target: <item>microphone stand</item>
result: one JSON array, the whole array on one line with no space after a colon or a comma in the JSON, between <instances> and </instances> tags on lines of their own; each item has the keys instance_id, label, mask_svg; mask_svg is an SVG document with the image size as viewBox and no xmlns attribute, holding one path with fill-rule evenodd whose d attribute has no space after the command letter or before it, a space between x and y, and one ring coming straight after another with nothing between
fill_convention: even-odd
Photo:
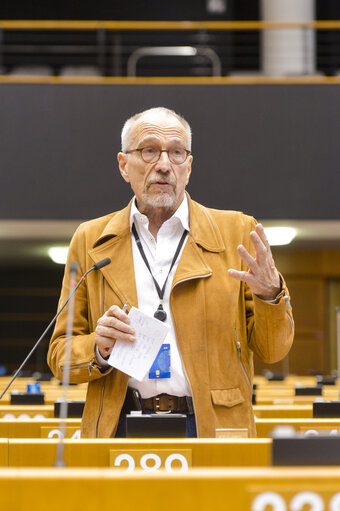
<instances>
[{"instance_id":1,"label":"microphone stand","mask_svg":"<svg viewBox=\"0 0 340 511\"><path fill-rule=\"evenodd\" d=\"M340 399L340 307L336 307L337 328L337 377L338 395L339 401Z\"/></svg>"},{"instance_id":2,"label":"microphone stand","mask_svg":"<svg viewBox=\"0 0 340 511\"><path fill-rule=\"evenodd\" d=\"M4 395L11 385L17 376L36 349L47 333L53 325L60 314L66 306L82 282L85 281L87 274L94 270L97 270L105 266L111 262L110 258L105 258L94 265L82 276L77 284L74 288L71 294L56 314L44 331L25 359L17 370L8 384L0 396L0 401Z\"/></svg>"},{"instance_id":3,"label":"microphone stand","mask_svg":"<svg viewBox=\"0 0 340 511\"><path fill-rule=\"evenodd\" d=\"M71 350L73 329L74 309L74 301L75 281L78 265L76 262L72 262L70 269L70 281L69 304L67 320L65 351L63 375L62 386L63 384L63 396L60 411L60 438L58 444L55 465L57 467L62 467L66 466L64 458L64 441L66 430L66 421L68 409L67 395L70 376L70 368Z\"/></svg>"}]
</instances>

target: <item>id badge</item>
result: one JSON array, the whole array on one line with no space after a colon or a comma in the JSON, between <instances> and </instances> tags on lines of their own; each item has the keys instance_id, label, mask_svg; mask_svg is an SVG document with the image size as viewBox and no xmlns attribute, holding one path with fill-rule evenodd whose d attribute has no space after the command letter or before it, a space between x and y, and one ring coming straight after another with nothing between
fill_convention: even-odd
<instances>
[{"instance_id":1,"label":"id badge","mask_svg":"<svg viewBox=\"0 0 340 511\"><path fill-rule=\"evenodd\" d=\"M169 378L171 377L170 366L170 344L163 344L160 349L152 366L149 372L149 379L154 379Z\"/></svg>"}]
</instances>

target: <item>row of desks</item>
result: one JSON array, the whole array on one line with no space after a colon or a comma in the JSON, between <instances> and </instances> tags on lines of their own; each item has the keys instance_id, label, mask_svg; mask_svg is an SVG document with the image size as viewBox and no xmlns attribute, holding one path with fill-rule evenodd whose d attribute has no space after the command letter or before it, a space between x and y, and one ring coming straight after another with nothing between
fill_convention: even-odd
<instances>
[{"instance_id":1,"label":"row of desks","mask_svg":"<svg viewBox=\"0 0 340 511\"><path fill-rule=\"evenodd\" d=\"M267 418L263 419L256 419L257 438L269 438L276 427L281 426L291 426L295 431L307 434L316 434L320 433L329 434L340 434L340 419L321 419L301 418L297 419L293 418L274 418L270 419ZM0 422L0 438L49 438L58 437L59 433L60 419L7 419L2 419ZM66 419L66 437L69 438L80 438L80 419Z\"/></svg>"},{"instance_id":2,"label":"row of desks","mask_svg":"<svg viewBox=\"0 0 340 511\"><path fill-rule=\"evenodd\" d=\"M284 404L280 405L254 405L253 407L256 418L312 418L313 410L312 404L295 405L287 404L289 405ZM54 418L54 405L2 405L0 408L0 419L5 418L9 419L10 418Z\"/></svg>"},{"instance_id":3,"label":"row of desks","mask_svg":"<svg viewBox=\"0 0 340 511\"><path fill-rule=\"evenodd\" d=\"M92 469L71 468L63 470L54 468L34 469L0 469L0 484L1 504L3 509L27 511L43 511L47 508L51 511L70 511L76 509L95 509L112 506L129 511L149 511L151 506L161 506L163 511L173 511L174 507L178 511L219 509L237 511L251 510L256 511L283 511L312 509L338 511L340 499L340 468L304 468L303 470L294 468L245 468L240 468L203 470L194 469L187 473L175 473L171 474L161 471L155 473L135 472L129 473L102 468Z\"/></svg>"},{"instance_id":4,"label":"row of desks","mask_svg":"<svg viewBox=\"0 0 340 511\"><path fill-rule=\"evenodd\" d=\"M321 396L311 395L307 395L295 396L295 388L291 387L266 388L256 390L256 404L260 405L281 404L299 405L312 404L315 399L335 400L339 400L339 393L337 388L333 386L327 386L323 387ZM44 405L53 405L56 400L62 397L62 390L58 388L56 389L41 390L44 394ZM86 396L86 389L72 389L68 393L67 400L85 400ZM0 408L5 405L9 405L11 398L10 394L6 393L3 397L0 404Z\"/></svg>"},{"instance_id":5,"label":"row of desks","mask_svg":"<svg viewBox=\"0 0 340 511\"><path fill-rule=\"evenodd\" d=\"M67 439L64 442L64 458L67 467L109 467L126 470L131 467L130 458L121 459L121 455L128 455L133 458L135 470L154 466L155 461L150 459L145 466L141 460L142 456L152 453L160 458L159 469L165 469L167 457L172 456L171 469L176 470L194 467L262 466L270 466L272 439L83 439L79 440ZM52 467L56 459L58 439L0 439L0 467ZM174 459L174 454L179 455L178 459ZM187 464L181 461L187 460Z\"/></svg>"}]
</instances>

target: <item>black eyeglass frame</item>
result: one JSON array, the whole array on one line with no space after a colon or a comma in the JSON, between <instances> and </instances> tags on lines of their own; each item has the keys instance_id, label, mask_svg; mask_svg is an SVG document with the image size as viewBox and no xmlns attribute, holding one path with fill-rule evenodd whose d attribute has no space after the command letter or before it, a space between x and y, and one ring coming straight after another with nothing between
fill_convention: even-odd
<instances>
[{"instance_id":1,"label":"black eyeglass frame","mask_svg":"<svg viewBox=\"0 0 340 511\"><path fill-rule=\"evenodd\" d=\"M148 146L145 146L145 147L133 149L125 151L126 154L129 154L133 152L139 152L142 159L145 163L155 163L160 160L161 155L163 152L167 152L168 156L170 162L178 165L183 164L187 159L190 154L192 154L191 151L190 151L186 149L182 149L186 152L186 156L182 163L178 163L173 161L170 157L170 150L161 149L158 156L157 160L147 161L143 158L142 153L143 150L148 148Z\"/></svg>"}]
</instances>

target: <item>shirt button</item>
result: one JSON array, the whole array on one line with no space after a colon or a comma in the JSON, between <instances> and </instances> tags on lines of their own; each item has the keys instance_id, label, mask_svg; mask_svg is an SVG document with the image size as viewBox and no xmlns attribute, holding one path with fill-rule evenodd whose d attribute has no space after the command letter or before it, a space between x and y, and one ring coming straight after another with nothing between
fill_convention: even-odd
<instances>
[{"instance_id":1,"label":"shirt button","mask_svg":"<svg viewBox=\"0 0 340 511\"><path fill-rule=\"evenodd\" d=\"M140 222L142 223L146 222L145 221L144 217L140 217Z\"/></svg>"},{"instance_id":2,"label":"shirt button","mask_svg":"<svg viewBox=\"0 0 340 511\"><path fill-rule=\"evenodd\" d=\"M160 268L159 273L163 273L163 269L161 269Z\"/></svg>"}]
</instances>

